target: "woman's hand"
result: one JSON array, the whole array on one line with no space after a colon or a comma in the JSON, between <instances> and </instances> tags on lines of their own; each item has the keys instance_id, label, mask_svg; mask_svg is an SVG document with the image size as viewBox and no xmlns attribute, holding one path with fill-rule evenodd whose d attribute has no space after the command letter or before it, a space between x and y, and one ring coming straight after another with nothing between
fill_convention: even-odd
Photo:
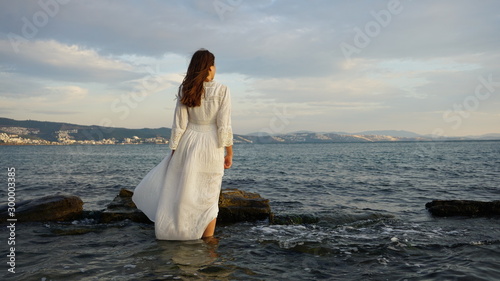
<instances>
[{"instance_id":1,"label":"woman's hand","mask_svg":"<svg viewBox=\"0 0 500 281\"><path fill-rule=\"evenodd\" d=\"M224 158L224 169L229 169L232 165L232 155L226 155Z\"/></svg>"},{"instance_id":2,"label":"woman's hand","mask_svg":"<svg viewBox=\"0 0 500 281\"><path fill-rule=\"evenodd\" d=\"M224 169L229 169L232 165L232 161L233 153L232 146L227 146L229 147L225 147L226 151L226 154L224 158Z\"/></svg>"}]
</instances>

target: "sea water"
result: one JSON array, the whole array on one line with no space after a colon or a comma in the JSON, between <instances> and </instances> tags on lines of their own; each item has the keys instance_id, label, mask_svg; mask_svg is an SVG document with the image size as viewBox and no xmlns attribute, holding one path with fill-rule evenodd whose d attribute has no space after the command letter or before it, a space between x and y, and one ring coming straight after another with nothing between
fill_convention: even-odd
<instances>
[{"instance_id":1,"label":"sea water","mask_svg":"<svg viewBox=\"0 0 500 281\"><path fill-rule=\"evenodd\" d=\"M500 280L500 220L496 218L434 218L425 210L425 203L438 199L500 200L500 141L472 141L468 142L406 142L307 144L238 144L234 146L234 165L224 175L223 188L236 188L257 193L270 200L273 212L278 216L314 217L313 223L271 225L266 221L241 223L216 227L217 244L200 241L176 242L155 240L153 225L124 221L100 225L91 219L62 223L16 223L16 273L8 272L8 230L4 227L4 241L0 243L5 262L1 280ZM1 196L7 204L7 168L16 167L16 201L60 193L76 195L82 198L85 210L101 210L116 196L121 188L133 189L144 175L170 152L166 145L111 145L107 146L0 146L0 161L3 171Z\"/></svg>"}]
</instances>

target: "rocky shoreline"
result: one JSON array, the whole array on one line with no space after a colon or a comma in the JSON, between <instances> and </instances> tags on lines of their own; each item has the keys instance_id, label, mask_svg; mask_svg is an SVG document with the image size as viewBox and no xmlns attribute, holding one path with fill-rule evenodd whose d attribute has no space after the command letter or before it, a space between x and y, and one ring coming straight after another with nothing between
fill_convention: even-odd
<instances>
[{"instance_id":1,"label":"rocky shoreline","mask_svg":"<svg viewBox=\"0 0 500 281\"><path fill-rule=\"evenodd\" d=\"M3 221L14 218L19 222L43 222L56 221L61 222L88 219L92 219L98 223L108 223L127 219L135 222L146 223L152 223L142 211L138 210L132 200L133 191L125 189L121 189L119 193L109 205L103 210L97 210L89 211L83 210L83 202L79 197L71 195L52 195L25 201L17 202L15 208L15 217L10 217L7 205L0 207L0 216ZM235 189L223 189L220 194L218 224L228 224L243 221L273 220L273 216L268 199L263 198L258 194Z\"/></svg>"},{"instance_id":2,"label":"rocky shoreline","mask_svg":"<svg viewBox=\"0 0 500 281\"><path fill-rule=\"evenodd\" d=\"M152 223L142 211L138 210L132 200L133 191L121 189L118 195L102 210L83 210L84 203L79 197L71 195L53 195L17 202L15 208L15 217L10 217L7 204L0 207L0 216L4 222L14 218L20 223L25 222L68 222L79 220L91 219L94 223L103 224L127 220L142 223ZM300 215L286 215L276 216L272 213L269 201L258 194L235 189L223 189L220 194L219 205L218 224L229 224L246 221L262 221L266 220L271 224L305 224L316 223L320 220L314 216ZM424 205L433 217L500 217L500 200L487 202L468 200L435 200Z\"/></svg>"}]
</instances>

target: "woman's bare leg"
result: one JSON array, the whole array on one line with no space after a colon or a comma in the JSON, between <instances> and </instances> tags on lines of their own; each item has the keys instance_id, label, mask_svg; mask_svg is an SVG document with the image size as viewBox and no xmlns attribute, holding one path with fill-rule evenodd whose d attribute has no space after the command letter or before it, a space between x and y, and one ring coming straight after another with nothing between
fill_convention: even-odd
<instances>
[{"instance_id":1,"label":"woman's bare leg","mask_svg":"<svg viewBox=\"0 0 500 281\"><path fill-rule=\"evenodd\" d=\"M202 238L210 237L214 235L216 223L216 218L209 223L203 234Z\"/></svg>"}]
</instances>

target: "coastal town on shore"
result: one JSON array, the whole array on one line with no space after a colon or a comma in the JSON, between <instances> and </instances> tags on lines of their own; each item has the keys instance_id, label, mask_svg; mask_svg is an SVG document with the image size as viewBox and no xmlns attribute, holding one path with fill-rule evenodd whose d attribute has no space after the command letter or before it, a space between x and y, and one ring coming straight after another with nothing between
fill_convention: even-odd
<instances>
[{"instance_id":1,"label":"coastal town on shore","mask_svg":"<svg viewBox=\"0 0 500 281\"><path fill-rule=\"evenodd\" d=\"M76 140L69 134L74 134L78 133L78 129L66 130L60 130L55 132L56 134L57 141L52 141L46 140L36 137L40 130L21 127L0 127L0 145L95 145L138 144L167 144L169 140L163 137L145 138L134 136L130 138L124 138L120 140L113 138L97 140Z\"/></svg>"}]
</instances>

